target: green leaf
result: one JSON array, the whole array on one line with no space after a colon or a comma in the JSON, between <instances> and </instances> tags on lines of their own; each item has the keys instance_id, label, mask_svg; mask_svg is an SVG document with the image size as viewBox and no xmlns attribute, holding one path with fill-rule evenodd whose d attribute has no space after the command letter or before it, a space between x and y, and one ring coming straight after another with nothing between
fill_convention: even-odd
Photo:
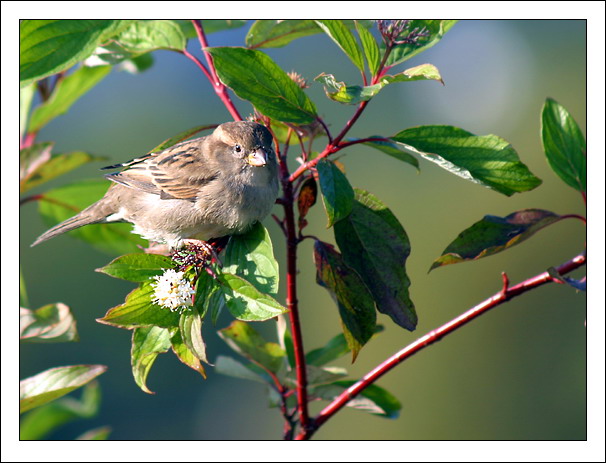
<instances>
[{"instance_id":1,"label":"green leaf","mask_svg":"<svg viewBox=\"0 0 606 463\"><path fill-rule=\"evenodd\" d=\"M351 351L343 334L338 334L338 335L329 340L325 346L309 351L306 355L306 360L309 365L322 366L327 364L345 355ZM375 335L383 331L384 327L380 325L376 325L375 330Z\"/></svg>"},{"instance_id":2,"label":"green leaf","mask_svg":"<svg viewBox=\"0 0 606 463\"><path fill-rule=\"evenodd\" d=\"M195 310L182 312L179 322L179 331L185 344L196 358L208 364L210 363L208 360L206 353L206 346L202 336L202 320L199 313Z\"/></svg>"},{"instance_id":3,"label":"green leaf","mask_svg":"<svg viewBox=\"0 0 606 463\"><path fill-rule=\"evenodd\" d=\"M301 37L317 34L323 31L313 20L257 20L250 28L245 40L248 47L253 48L259 48L282 47L294 40Z\"/></svg>"},{"instance_id":4,"label":"green leaf","mask_svg":"<svg viewBox=\"0 0 606 463\"><path fill-rule=\"evenodd\" d=\"M103 318L97 319L98 322L122 328L129 329L153 325L158 327L171 328L179 326L180 314L154 304L151 300L154 292L154 290L150 283L143 283L140 287L134 290L127 295L125 303L110 309Z\"/></svg>"},{"instance_id":5,"label":"green leaf","mask_svg":"<svg viewBox=\"0 0 606 463\"><path fill-rule=\"evenodd\" d=\"M372 384L366 388L357 396L346 404L346 406L383 417L393 419L397 418L402 407L400 402L390 393L384 389L374 384ZM325 400L332 401L349 387L355 383L355 381L341 380L331 384L318 386L314 387L312 391L313 395Z\"/></svg>"},{"instance_id":6,"label":"green leaf","mask_svg":"<svg viewBox=\"0 0 606 463\"><path fill-rule=\"evenodd\" d=\"M247 24L248 20L201 20L205 35L207 35L224 30L239 28ZM191 20L176 20L175 22L179 25L183 33L187 39L192 38L196 38L197 34Z\"/></svg>"},{"instance_id":7,"label":"green leaf","mask_svg":"<svg viewBox=\"0 0 606 463\"><path fill-rule=\"evenodd\" d=\"M180 142L185 140L202 131L215 128L218 126L215 124L211 125L204 125L195 127L182 132L164 141L160 144L151 150L150 153L155 153L160 152Z\"/></svg>"},{"instance_id":8,"label":"green leaf","mask_svg":"<svg viewBox=\"0 0 606 463\"><path fill-rule=\"evenodd\" d=\"M436 67L430 64L424 64L407 70L395 75L383 75L376 84L367 86L348 85L343 82L337 82L333 75L323 73L319 75L314 79L324 85L326 95L331 99L338 102L351 105L370 100L375 96L386 86L394 82L406 82L422 80L436 80L443 84L440 74Z\"/></svg>"},{"instance_id":9,"label":"green leaf","mask_svg":"<svg viewBox=\"0 0 606 463\"><path fill-rule=\"evenodd\" d=\"M96 48L93 54L83 62L86 67L108 66L106 65L114 66L118 70L122 70L134 74L140 73L150 68L153 64L154 60L150 52L144 53L131 52L115 41L104 44Z\"/></svg>"},{"instance_id":10,"label":"green leaf","mask_svg":"<svg viewBox=\"0 0 606 463\"><path fill-rule=\"evenodd\" d=\"M90 56L98 45L118 33L130 24L130 20L125 21L113 20L22 20L20 24L20 87L24 87L33 82L68 69L78 62Z\"/></svg>"},{"instance_id":11,"label":"green leaf","mask_svg":"<svg viewBox=\"0 0 606 463\"><path fill-rule=\"evenodd\" d=\"M76 438L76 440L93 441L103 441L108 439L108 437L112 430L110 426L103 426L101 427L95 428L85 432Z\"/></svg>"},{"instance_id":12,"label":"green leaf","mask_svg":"<svg viewBox=\"0 0 606 463\"><path fill-rule=\"evenodd\" d=\"M319 177L320 188L322 192L323 203L325 208L328 219L327 228L329 228L339 221L348 216L352 209L354 198L354 191L346 177L336 165L329 160L323 159L316 166Z\"/></svg>"},{"instance_id":13,"label":"green leaf","mask_svg":"<svg viewBox=\"0 0 606 463\"><path fill-rule=\"evenodd\" d=\"M356 189L356 196L351 214L345 219L335 224L334 230L336 241L346 264L358 273L370 291L380 312L389 315L396 324L410 331L416 329L417 317L414 306L409 295L410 282L405 267L410 251L410 242L404 229L392 212L375 196L361 189Z\"/></svg>"},{"instance_id":14,"label":"green leaf","mask_svg":"<svg viewBox=\"0 0 606 463\"><path fill-rule=\"evenodd\" d=\"M154 276L163 274L164 270L175 267L170 258L158 254L136 253L121 256L115 259L105 266L95 270L110 276L134 282L145 282L152 279Z\"/></svg>"},{"instance_id":15,"label":"green leaf","mask_svg":"<svg viewBox=\"0 0 606 463\"><path fill-rule=\"evenodd\" d=\"M585 195L587 190L587 172L586 141L576 122L564 107L552 99L548 98L545 103L542 112L541 138L546 157L552 169L565 183Z\"/></svg>"},{"instance_id":16,"label":"green leaf","mask_svg":"<svg viewBox=\"0 0 606 463\"><path fill-rule=\"evenodd\" d=\"M261 51L235 47L219 47L205 49L212 55L218 76L224 84L231 88L242 99L249 101L261 112L267 116L285 122L300 124L311 123L317 116L315 105L303 91L271 58Z\"/></svg>"},{"instance_id":17,"label":"green leaf","mask_svg":"<svg viewBox=\"0 0 606 463\"><path fill-rule=\"evenodd\" d=\"M83 181L64 186L45 192L39 201L39 211L47 224L51 226L68 219L101 198L111 184L106 180L94 180L92 181ZM91 244L97 249L110 254L122 254L141 251L139 246L144 246L148 242L131 233L133 225L125 223L117 223L113 224L99 224L89 225L69 232L71 235Z\"/></svg>"},{"instance_id":18,"label":"green leaf","mask_svg":"<svg viewBox=\"0 0 606 463\"><path fill-rule=\"evenodd\" d=\"M386 139L384 140L367 141L362 144L371 147L389 155L399 160L407 163L415 167L419 171L419 163L416 157L403 150L399 144L390 142L390 140ZM379 136L372 136L366 138L383 138ZM346 141L354 141L358 139L349 139Z\"/></svg>"},{"instance_id":19,"label":"green leaf","mask_svg":"<svg viewBox=\"0 0 606 463\"><path fill-rule=\"evenodd\" d=\"M257 223L244 234L232 236L226 248L223 263L223 272L240 276L252 284L261 292L275 297L278 293L279 279L279 272L278 263L274 256L270 235L261 223Z\"/></svg>"},{"instance_id":20,"label":"green leaf","mask_svg":"<svg viewBox=\"0 0 606 463\"><path fill-rule=\"evenodd\" d=\"M283 364L287 353L276 343L272 342L268 342L248 323L240 321L234 321L229 326L218 331L219 336L235 351L241 355L257 364L261 365L271 372L276 373L280 370Z\"/></svg>"},{"instance_id":21,"label":"green leaf","mask_svg":"<svg viewBox=\"0 0 606 463\"><path fill-rule=\"evenodd\" d=\"M26 178L23 179L20 184L20 193L24 193L29 190L75 169L87 163L108 159L100 156L95 156L85 152L78 151L61 154L54 154L47 160L29 172Z\"/></svg>"},{"instance_id":22,"label":"green leaf","mask_svg":"<svg viewBox=\"0 0 606 463\"><path fill-rule=\"evenodd\" d=\"M59 427L77 419L85 419L94 417L99 411L101 396L100 388L97 381L92 381L83 388L80 400L70 396L59 399L38 408L25 415L20 422L19 429L19 434L20 440L40 440Z\"/></svg>"},{"instance_id":23,"label":"green leaf","mask_svg":"<svg viewBox=\"0 0 606 463\"><path fill-rule=\"evenodd\" d=\"M517 153L507 141L495 135L476 136L462 129L451 126L420 126L404 130L390 138L394 141L403 144L405 149L410 152L415 153L435 163L452 173L465 179L489 188L508 196L518 192L530 191L541 184L541 180L533 175L526 166L520 161Z\"/></svg>"},{"instance_id":24,"label":"green leaf","mask_svg":"<svg viewBox=\"0 0 606 463\"><path fill-rule=\"evenodd\" d=\"M146 386L147 377L156 359L159 354L166 353L171 346L170 338L170 334L168 329L155 326L139 327L133 331L131 353L131 365L134 379L137 385L145 392L149 394L155 394Z\"/></svg>"},{"instance_id":25,"label":"green leaf","mask_svg":"<svg viewBox=\"0 0 606 463\"><path fill-rule=\"evenodd\" d=\"M364 72L364 60L362 51L354 36L343 22L339 20L325 20L316 22L322 29L343 51L350 59L357 68Z\"/></svg>"},{"instance_id":26,"label":"green leaf","mask_svg":"<svg viewBox=\"0 0 606 463\"><path fill-rule=\"evenodd\" d=\"M20 89L19 104L19 115L20 139L22 139L28 128L28 118L32 102L35 94L36 88L35 84L31 84Z\"/></svg>"},{"instance_id":27,"label":"green leaf","mask_svg":"<svg viewBox=\"0 0 606 463\"><path fill-rule=\"evenodd\" d=\"M347 374L347 370L339 367L330 367L322 368L311 365L306 365L306 372L307 382L310 387L325 384L329 384L344 378ZM296 371L292 370L285 375L284 380L285 385L294 389L295 389L297 384Z\"/></svg>"},{"instance_id":28,"label":"green leaf","mask_svg":"<svg viewBox=\"0 0 606 463\"><path fill-rule=\"evenodd\" d=\"M180 51L184 50L186 45L186 39L179 25L175 21L165 20L136 20L116 37L117 42L126 50L133 53L143 53L160 49L166 49Z\"/></svg>"},{"instance_id":29,"label":"green leaf","mask_svg":"<svg viewBox=\"0 0 606 463\"><path fill-rule=\"evenodd\" d=\"M78 341L79 339L76 327L76 322L68 306L62 303L49 304L35 310L31 310L21 307L19 315L19 336L20 340L35 342L59 342Z\"/></svg>"},{"instance_id":30,"label":"green leaf","mask_svg":"<svg viewBox=\"0 0 606 463\"><path fill-rule=\"evenodd\" d=\"M259 291L250 283L239 276L225 273L219 275L219 281L221 284L221 290L225 297L227 308L234 317L240 320L249 321L263 321L284 313L288 310L272 297Z\"/></svg>"},{"instance_id":31,"label":"green leaf","mask_svg":"<svg viewBox=\"0 0 606 463\"><path fill-rule=\"evenodd\" d=\"M261 374L261 372L253 371L252 365L248 364L245 365L230 357L224 356L218 356L216 360L215 373L233 377L240 379L244 379L259 382L265 384L271 381L271 380L267 374Z\"/></svg>"},{"instance_id":32,"label":"green leaf","mask_svg":"<svg viewBox=\"0 0 606 463\"><path fill-rule=\"evenodd\" d=\"M364 101L368 101L377 94L384 87L385 83L381 82L374 85L366 86L352 86L348 85L343 82L337 82L335 78L332 74L327 74L323 73L313 79L325 85L325 92L328 98L341 103L354 105Z\"/></svg>"},{"instance_id":33,"label":"green leaf","mask_svg":"<svg viewBox=\"0 0 606 463\"><path fill-rule=\"evenodd\" d=\"M457 21L455 20L412 20L407 30L412 31L416 28L420 29L425 28L428 37L420 38L418 44L396 44L390 54L386 62L387 66L392 67L413 57L438 43L442 38L446 32L448 32ZM384 52L384 45L382 42L380 51Z\"/></svg>"},{"instance_id":34,"label":"green leaf","mask_svg":"<svg viewBox=\"0 0 606 463\"><path fill-rule=\"evenodd\" d=\"M59 81L50 98L39 106L35 108L31 116L30 123L30 131L36 132L46 125L53 119L62 114L66 113L69 109L76 101L104 78L111 70L111 66L100 66L98 67L82 67Z\"/></svg>"},{"instance_id":35,"label":"green leaf","mask_svg":"<svg viewBox=\"0 0 606 463\"><path fill-rule=\"evenodd\" d=\"M172 350L180 361L201 375L206 380L206 372L199 359L183 340L180 330L175 330L171 338L171 342Z\"/></svg>"},{"instance_id":36,"label":"green leaf","mask_svg":"<svg viewBox=\"0 0 606 463\"><path fill-rule=\"evenodd\" d=\"M435 80L445 85L438 70L434 65L426 63L408 69L400 73L393 75L386 75L382 77L381 81L386 83L399 82L405 82L423 80Z\"/></svg>"},{"instance_id":37,"label":"green leaf","mask_svg":"<svg viewBox=\"0 0 606 463\"><path fill-rule=\"evenodd\" d=\"M552 212L538 209L527 209L525 210L517 211L503 218L495 216L488 215L465 230L445 249L440 257L434 261L429 271L441 266L478 259L498 253L524 241L541 229L562 219L559 215Z\"/></svg>"},{"instance_id":38,"label":"green leaf","mask_svg":"<svg viewBox=\"0 0 606 463\"><path fill-rule=\"evenodd\" d=\"M375 39L366 27L355 21L356 28L361 41L370 72L372 76L376 75L380 65L381 56L379 48Z\"/></svg>"},{"instance_id":39,"label":"green leaf","mask_svg":"<svg viewBox=\"0 0 606 463\"><path fill-rule=\"evenodd\" d=\"M33 376L20 381L20 413L22 413L45 404L62 396L86 384L96 377L105 372L108 367L101 365L75 365L62 367L52 368Z\"/></svg>"},{"instance_id":40,"label":"green leaf","mask_svg":"<svg viewBox=\"0 0 606 463\"><path fill-rule=\"evenodd\" d=\"M337 304L341 320L344 335L348 346L352 352L352 362L354 362L360 350L373 335L376 324L376 315L374 301L366 286L358 274L343 261L342 256L329 245L320 241L316 241L314 247L314 260L317 271L316 277L317 283L327 289Z\"/></svg>"}]
</instances>

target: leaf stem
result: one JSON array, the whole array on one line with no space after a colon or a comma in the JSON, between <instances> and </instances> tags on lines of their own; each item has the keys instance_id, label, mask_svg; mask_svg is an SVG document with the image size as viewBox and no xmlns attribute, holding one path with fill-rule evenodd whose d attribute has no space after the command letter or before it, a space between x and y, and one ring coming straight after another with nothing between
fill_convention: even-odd
<instances>
[{"instance_id":1,"label":"leaf stem","mask_svg":"<svg viewBox=\"0 0 606 463\"><path fill-rule=\"evenodd\" d=\"M315 428L307 430L302 429L295 439L300 440L307 440L314 434L316 430L351 400L389 371L418 352L441 339L445 336L452 333L479 316L513 298L547 283L557 281L548 272L544 272L509 288L508 278L503 274L503 287L499 292L440 327L427 333L383 362L350 387L331 402L328 406L323 409L313 421ZM584 252L556 268L557 272L561 275L568 273L586 264L586 252Z\"/></svg>"}]
</instances>

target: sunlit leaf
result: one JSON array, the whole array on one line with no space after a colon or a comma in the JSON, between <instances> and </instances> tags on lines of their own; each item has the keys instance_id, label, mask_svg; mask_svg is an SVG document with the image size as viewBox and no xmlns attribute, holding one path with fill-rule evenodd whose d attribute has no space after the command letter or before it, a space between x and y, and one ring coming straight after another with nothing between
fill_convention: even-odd
<instances>
[{"instance_id":1,"label":"sunlit leaf","mask_svg":"<svg viewBox=\"0 0 606 463\"><path fill-rule=\"evenodd\" d=\"M22 440L40 440L61 426L78 419L86 419L94 417L99 411L101 396L100 388L97 381L92 381L83 387L80 399L70 396L64 397L44 405L30 412L21 419L19 426L19 438Z\"/></svg>"},{"instance_id":2,"label":"sunlit leaf","mask_svg":"<svg viewBox=\"0 0 606 463\"><path fill-rule=\"evenodd\" d=\"M20 86L24 87L35 81L68 69L75 64L91 55L98 45L129 26L132 20L21 20L20 25L20 57L19 61L20 77Z\"/></svg>"},{"instance_id":3,"label":"sunlit leaf","mask_svg":"<svg viewBox=\"0 0 606 463\"><path fill-rule=\"evenodd\" d=\"M166 353L171 346L170 337L170 333L168 329L155 326L139 327L133 331L131 353L131 365L134 379L137 385L145 392L149 394L155 394L146 385L148 375L156 359L159 354Z\"/></svg>"},{"instance_id":4,"label":"sunlit leaf","mask_svg":"<svg viewBox=\"0 0 606 463\"><path fill-rule=\"evenodd\" d=\"M20 413L27 411L56 399L86 384L104 372L108 367L101 365L75 365L62 367L52 368L33 376L20 381Z\"/></svg>"},{"instance_id":5,"label":"sunlit leaf","mask_svg":"<svg viewBox=\"0 0 606 463\"><path fill-rule=\"evenodd\" d=\"M135 282L144 282L150 280L155 276L164 273L164 270L175 267L170 258L157 254L137 253L120 256L105 266L95 270L113 277Z\"/></svg>"},{"instance_id":6,"label":"sunlit leaf","mask_svg":"<svg viewBox=\"0 0 606 463\"><path fill-rule=\"evenodd\" d=\"M140 287L134 290L127 295L125 303L110 309L103 318L96 319L98 322L122 328L130 329L147 326L155 326L167 328L179 327L180 313L174 312L167 308L160 307L152 302L152 298L154 290L150 283L143 283Z\"/></svg>"},{"instance_id":7,"label":"sunlit leaf","mask_svg":"<svg viewBox=\"0 0 606 463\"><path fill-rule=\"evenodd\" d=\"M19 339L33 342L58 342L75 341L79 340L78 334L76 328L76 322L68 306L62 303L49 304L35 310L29 310L20 306L19 320Z\"/></svg>"},{"instance_id":8,"label":"sunlit leaf","mask_svg":"<svg viewBox=\"0 0 606 463\"><path fill-rule=\"evenodd\" d=\"M249 230L243 234L232 236L225 250L225 255L223 261L223 272L238 275L254 285L260 292L276 296L278 291L279 279L279 272L278 263L274 256L272 244L269 233L261 223L257 223Z\"/></svg>"},{"instance_id":9,"label":"sunlit leaf","mask_svg":"<svg viewBox=\"0 0 606 463\"><path fill-rule=\"evenodd\" d=\"M507 141L494 135L477 136L459 128L451 126L420 126L404 130L391 137L393 141L403 144L405 149L411 153L415 153L433 162L450 172L465 179L492 189L500 193L510 196L515 193L532 190L541 184L541 180L534 176L520 160L517 153Z\"/></svg>"},{"instance_id":10,"label":"sunlit leaf","mask_svg":"<svg viewBox=\"0 0 606 463\"><path fill-rule=\"evenodd\" d=\"M218 47L206 49L211 53L219 77L223 83L232 89L241 98L250 102L261 112L265 115L280 121L301 124L309 123L316 119L316 109L313 103L296 83L267 55L261 51L235 47Z\"/></svg>"},{"instance_id":11,"label":"sunlit leaf","mask_svg":"<svg viewBox=\"0 0 606 463\"><path fill-rule=\"evenodd\" d=\"M381 57L379 48L375 39L373 36L365 26L356 21L356 29L360 38L371 75L375 76L379 68Z\"/></svg>"},{"instance_id":12,"label":"sunlit leaf","mask_svg":"<svg viewBox=\"0 0 606 463\"><path fill-rule=\"evenodd\" d=\"M180 330L175 330L171 338L171 345L173 351L181 362L201 375L206 380L206 372L199 359L186 344L182 338Z\"/></svg>"},{"instance_id":13,"label":"sunlit leaf","mask_svg":"<svg viewBox=\"0 0 606 463\"><path fill-rule=\"evenodd\" d=\"M364 60L362 50L358 44L355 37L341 20L317 20L316 22L322 29L341 49L348 56L355 66L362 71L364 71Z\"/></svg>"},{"instance_id":14,"label":"sunlit leaf","mask_svg":"<svg viewBox=\"0 0 606 463\"><path fill-rule=\"evenodd\" d=\"M240 321L234 321L227 327L218 331L219 336L235 351L246 358L262 366L275 373L279 371L283 364L286 353L277 343L271 342L267 342L256 330L252 328L251 324Z\"/></svg>"},{"instance_id":15,"label":"sunlit leaf","mask_svg":"<svg viewBox=\"0 0 606 463\"><path fill-rule=\"evenodd\" d=\"M240 320L249 321L263 321L269 319L286 312L288 310L272 297L270 295L262 293L246 280L236 275L225 273L218 276L221 284L221 290L225 297L227 308L234 317Z\"/></svg>"},{"instance_id":16,"label":"sunlit leaf","mask_svg":"<svg viewBox=\"0 0 606 463\"><path fill-rule=\"evenodd\" d=\"M128 51L131 52L141 53L159 49L167 49L180 51L184 49L186 44L186 39L180 27L176 22L169 20L138 20L132 22L129 26L116 37L117 42Z\"/></svg>"}]
</instances>

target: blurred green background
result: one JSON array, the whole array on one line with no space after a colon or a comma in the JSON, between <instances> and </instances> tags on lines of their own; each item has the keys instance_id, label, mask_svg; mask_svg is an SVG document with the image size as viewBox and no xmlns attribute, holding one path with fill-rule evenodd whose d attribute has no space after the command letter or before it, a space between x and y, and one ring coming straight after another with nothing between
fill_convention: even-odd
<instances>
[{"instance_id":1,"label":"blurred green background","mask_svg":"<svg viewBox=\"0 0 606 463\"><path fill-rule=\"evenodd\" d=\"M424 160L420 171L370 148L354 147L341 156L352 185L369 190L383 200L399 218L411 240L413 250L406 266L412 281L411 294L420 319L416 333L405 332L380 315L385 332L366 346L353 366L346 358L337 364L349 368L353 379L361 376L396 351L500 290L503 270L514 284L571 258L584 248L586 228L577 220L558 223L509 251L480 261L441 268L427 274L430 264L460 232L487 214L503 216L523 208L541 208L560 213L586 214L581 197L557 178L547 164L539 141L540 111L547 96L566 106L585 133L586 119L586 23L582 21L461 21L434 47L395 69L400 70L427 62L438 66L446 85L421 81L388 86L374 99L349 135L356 138L375 134L392 135L405 128L425 124L451 124L479 135L493 133L509 141L532 172L544 181L536 190L508 198L454 176ZM378 382L403 402L400 418L391 421L348 408L340 412L317 433L315 439L440 439L577 440L586 438L586 297L570 288L551 284L524 295L496 309L405 362ZM207 382L170 354L159 356L147 382L156 395L146 395L134 384L129 365L130 332L95 323L109 308L121 303L134 285L93 272L112 259L65 235L35 248L28 247L45 228L32 202L20 209L20 260L32 308L59 301L69 305L77 318L81 341L77 344L20 345L20 378L26 377L53 366L95 362L110 367L100 378L103 396L101 413L94 419L71 423L50 437L69 440L87 429L103 425L112 426L111 439L281 439L282 423L277 409L267 409L264 386L215 374L211 366ZM137 76L115 71L72 107L69 113L50 123L38 136L39 141L55 140L55 152L81 150L123 161L147 151L165 139L194 125L224 122L231 119L199 69L179 53L156 51L154 67ZM321 346L340 330L336 306L324 289L316 285L310 240L300 247L299 300L306 350ZM327 37L319 35L300 39L283 48L264 50L286 71L295 70L310 81L323 71L349 83L358 83L356 69ZM307 90L335 134L349 118L354 108L329 101L318 82ZM81 168L38 189L34 193L84 178L100 178L102 163ZM310 212L308 232L334 243L320 203ZM247 27L209 35L210 46L243 45ZM203 329L211 360L229 352L209 322ZM279 262L284 263L284 239L272 220L266 220ZM273 322L254 325L270 337L275 331ZM250 104L233 97L243 116L251 113ZM192 40L188 49L200 57L199 45ZM218 326L230 324L229 314L222 314ZM314 413L327 403L312 404Z\"/></svg>"}]
</instances>

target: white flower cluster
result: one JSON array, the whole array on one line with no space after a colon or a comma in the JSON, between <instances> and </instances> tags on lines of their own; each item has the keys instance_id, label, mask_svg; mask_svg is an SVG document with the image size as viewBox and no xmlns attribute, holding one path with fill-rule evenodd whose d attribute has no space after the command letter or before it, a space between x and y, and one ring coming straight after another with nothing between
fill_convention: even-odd
<instances>
[{"instance_id":1,"label":"white flower cluster","mask_svg":"<svg viewBox=\"0 0 606 463\"><path fill-rule=\"evenodd\" d=\"M184 276L184 272L168 269L161 275L154 276L155 282L151 284L154 290L152 301L157 304L172 311L177 311L192 306L192 297L195 293L190 283Z\"/></svg>"}]
</instances>

